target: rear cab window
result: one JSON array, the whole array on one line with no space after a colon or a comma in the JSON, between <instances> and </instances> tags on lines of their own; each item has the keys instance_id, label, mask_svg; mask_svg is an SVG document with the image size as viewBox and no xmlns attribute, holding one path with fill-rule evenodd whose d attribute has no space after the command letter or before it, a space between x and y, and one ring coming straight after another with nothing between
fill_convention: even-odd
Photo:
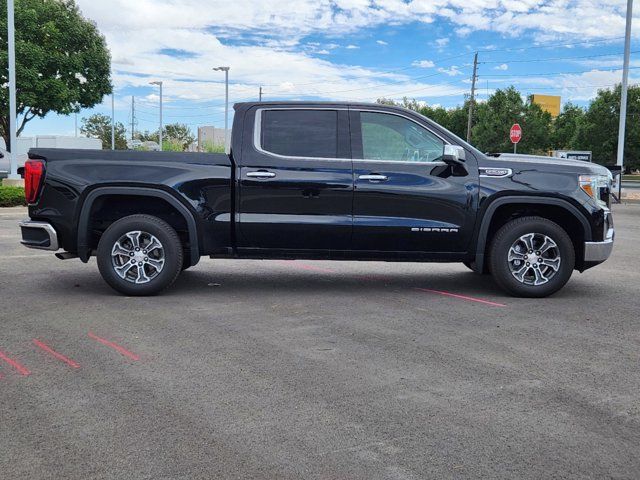
<instances>
[{"instance_id":1,"label":"rear cab window","mask_svg":"<svg viewBox=\"0 0 640 480\"><path fill-rule=\"evenodd\" d=\"M259 147L264 152L287 157L302 157L334 159L339 157L340 150L339 111L330 109L265 109L258 112L260 119Z\"/></svg>"}]
</instances>

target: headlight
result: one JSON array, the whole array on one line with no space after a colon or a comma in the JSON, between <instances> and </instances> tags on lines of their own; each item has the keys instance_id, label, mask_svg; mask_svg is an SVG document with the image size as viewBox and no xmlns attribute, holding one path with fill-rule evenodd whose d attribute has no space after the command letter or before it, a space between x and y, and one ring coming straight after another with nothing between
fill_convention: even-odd
<instances>
[{"instance_id":1,"label":"headlight","mask_svg":"<svg viewBox=\"0 0 640 480\"><path fill-rule=\"evenodd\" d=\"M588 195L603 207L607 207L608 198L611 188L611 180L610 175L580 175L578 179L580 188Z\"/></svg>"}]
</instances>

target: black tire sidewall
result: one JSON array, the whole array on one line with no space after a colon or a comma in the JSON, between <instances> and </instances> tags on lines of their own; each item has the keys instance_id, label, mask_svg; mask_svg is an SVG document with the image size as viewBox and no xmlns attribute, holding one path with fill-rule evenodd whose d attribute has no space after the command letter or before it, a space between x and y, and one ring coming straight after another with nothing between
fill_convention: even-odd
<instances>
[{"instance_id":1,"label":"black tire sidewall","mask_svg":"<svg viewBox=\"0 0 640 480\"><path fill-rule=\"evenodd\" d=\"M171 226L159 218L147 215L133 215L119 220L110 225L101 237L98 247L97 260L99 270L104 280L115 290L126 295L137 296L153 295L163 290L172 284L182 270L183 260L182 247L178 235ZM152 234L159 240L163 247L165 256L165 264L160 274L149 282L144 284L134 284L119 277L115 271L112 264L111 251L116 241L126 233L135 230L140 230Z\"/></svg>"},{"instance_id":2,"label":"black tire sidewall","mask_svg":"<svg viewBox=\"0 0 640 480\"><path fill-rule=\"evenodd\" d=\"M490 250L490 264L492 273L496 282L505 290L513 295L525 297L546 297L560 290L567 282L572 275L575 264L575 252L573 244L569 236L563 228L550 220L539 217L523 217L512 221L503 226L495 235ZM512 275L507 259L509 250L514 242L520 237L529 233L537 233L546 235L552 239L558 246L561 258L560 269L549 282L539 286L527 285L520 282Z\"/></svg>"}]
</instances>

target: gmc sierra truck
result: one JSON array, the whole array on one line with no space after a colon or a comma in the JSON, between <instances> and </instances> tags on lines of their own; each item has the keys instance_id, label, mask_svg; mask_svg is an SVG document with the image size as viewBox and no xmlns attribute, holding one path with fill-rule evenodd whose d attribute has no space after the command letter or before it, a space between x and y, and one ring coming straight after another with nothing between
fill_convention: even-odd
<instances>
[{"instance_id":1,"label":"gmc sierra truck","mask_svg":"<svg viewBox=\"0 0 640 480\"><path fill-rule=\"evenodd\" d=\"M214 258L366 260L427 262L462 262L479 274L491 273L498 285L515 296L544 297L564 287L575 269L582 272L606 260L612 252L614 233L610 204L611 176L606 168L585 162L530 156L487 156L429 119L411 110L376 104L298 102L236 103L229 154L32 149L23 171L30 219L20 223L24 246L54 251L59 259L77 258L86 263L94 255L105 282L125 295L151 295L171 286L181 271L197 264L202 255Z\"/></svg>"}]
</instances>

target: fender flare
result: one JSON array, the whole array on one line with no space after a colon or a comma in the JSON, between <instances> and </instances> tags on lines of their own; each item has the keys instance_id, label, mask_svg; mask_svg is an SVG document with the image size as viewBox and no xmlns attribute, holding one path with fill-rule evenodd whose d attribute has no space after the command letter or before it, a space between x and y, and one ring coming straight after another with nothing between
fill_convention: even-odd
<instances>
[{"instance_id":1,"label":"fender flare","mask_svg":"<svg viewBox=\"0 0 640 480\"><path fill-rule=\"evenodd\" d=\"M99 198L106 195L131 195L152 197L159 198L166 201L178 211L184 218L187 224L189 237L190 247L191 266L195 265L199 262L200 256L197 225L194 215L185 205L169 193L163 190L145 187L100 187L89 192L85 199L81 209L78 222L77 245L78 254L81 260L86 263L90 256L90 250L88 244L88 239L89 235L88 228L91 209L95 201Z\"/></svg>"},{"instance_id":2,"label":"fender flare","mask_svg":"<svg viewBox=\"0 0 640 480\"><path fill-rule=\"evenodd\" d=\"M548 198L532 196L521 196L515 195L501 197L491 202L486 209L481 222L477 238L475 259L476 271L480 272L484 271L485 253L488 233L491 222L496 210L501 206L508 204L519 203L543 205L551 205L563 208L573 215L582 225L584 232L584 241L590 241L592 237L591 227L585 215L576 207L566 200L557 198Z\"/></svg>"}]
</instances>

